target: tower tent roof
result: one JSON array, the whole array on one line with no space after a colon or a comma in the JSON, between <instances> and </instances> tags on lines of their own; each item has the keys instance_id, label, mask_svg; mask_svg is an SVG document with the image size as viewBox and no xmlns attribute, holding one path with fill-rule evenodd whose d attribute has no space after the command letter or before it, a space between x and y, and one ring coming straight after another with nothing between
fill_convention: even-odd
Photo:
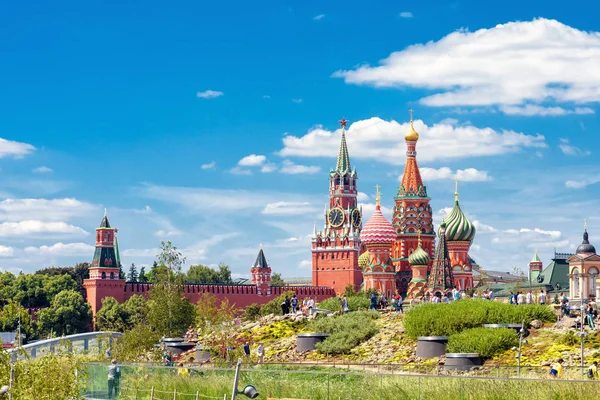
<instances>
[{"instance_id":1,"label":"tower tent roof","mask_svg":"<svg viewBox=\"0 0 600 400\"><path fill-rule=\"evenodd\" d=\"M104 214L104 215L102 220L100 224L100 228L111 228L110 224L107 217L106 210L106 208Z\"/></svg>"},{"instance_id":2,"label":"tower tent roof","mask_svg":"<svg viewBox=\"0 0 600 400\"><path fill-rule=\"evenodd\" d=\"M351 166L349 154L346 141L345 132L345 127L348 121L344 119L340 120L341 128L341 135L340 146L336 166L336 171L341 175L351 172Z\"/></svg>"},{"instance_id":3,"label":"tower tent roof","mask_svg":"<svg viewBox=\"0 0 600 400\"><path fill-rule=\"evenodd\" d=\"M268 264L267 260L265 256L261 244L261 247L258 254L255 262L252 267L261 268L268 268Z\"/></svg>"},{"instance_id":4,"label":"tower tent roof","mask_svg":"<svg viewBox=\"0 0 600 400\"><path fill-rule=\"evenodd\" d=\"M540 258L539 258L537 250L536 250L534 255L531 261L533 263L541 262Z\"/></svg>"}]
</instances>

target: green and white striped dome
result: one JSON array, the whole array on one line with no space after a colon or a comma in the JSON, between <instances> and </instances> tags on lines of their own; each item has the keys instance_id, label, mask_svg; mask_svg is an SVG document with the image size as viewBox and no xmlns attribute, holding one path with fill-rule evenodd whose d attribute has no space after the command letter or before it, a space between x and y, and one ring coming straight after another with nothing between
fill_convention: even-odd
<instances>
[{"instance_id":1,"label":"green and white striped dome","mask_svg":"<svg viewBox=\"0 0 600 400\"><path fill-rule=\"evenodd\" d=\"M428 265L430 261L430 257L425 250L424 251L420 244L417 248L408 258L409 263L413 266L424 266Z\"/></svg>"},{"instance_id":2,"label":"green and white striped dome","mask_svg":"<svg viewBox=\"0 0 600 400\"><path fill-rule=\"evenodd\" d=\"M365 269L363 268L368 265L369 259L369 255L368 251L366 251L358 257L358 265L361 269Z\"/></svg>"},{"instance_id":3,"label":"green and white striped dome","mask_svg":"<svg viewBox=\"0 0 600 400\"><path fill-rule=\"evenodd\" d=\"M445 233L447 241L472 241L476 232L475 226L469 220L462 211L459 205L458 198L456 198L454 206L449 214L445 219L446 228Z\"/></svg>"}]
</instances>

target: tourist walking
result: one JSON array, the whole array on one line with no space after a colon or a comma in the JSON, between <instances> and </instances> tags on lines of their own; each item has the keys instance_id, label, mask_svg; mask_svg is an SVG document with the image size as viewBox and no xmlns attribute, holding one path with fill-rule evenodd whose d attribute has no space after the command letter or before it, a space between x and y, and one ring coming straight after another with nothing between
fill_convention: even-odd
<instances>
[{"instance_id":1,"label":"tourist walking","mask_svg":"<svg viewBox=\"0 0 600 400\"><path fill-rule=\"evenodd\" d=\"M591 379L598 379L598 362L596 361L594 361L592 365L588 368L587 375L588 378Z\"/></svg>"},{"instance_id":2,"label":"tourist walking","mask_svg":"<svg viewBox=\"0 0 600 400\"><path fill-rule=\"evenodd\" d=\"M516 300L514 293L511 291L510 290L509 298L510 304L515 304Z\"/></svg>"},{"instance_id":3,"label":"tourist walking","mask_svg":"<svg viewBox=\"0 0 600 400\"><path fill-rule=\"evenodd\" d=\"M377 307L377 296L375 292L373 292L370 298L370 305L369 309L376 309Z\"/></svg>"},{"instance_id":4,"label":"tourist walking","mask_svg":"<svg viewBox=\"0 0 600 400\"><path fill-rule=\"evenodd\" d=\"M249 358L251 353L250 350L249 342L245 342L244 347L243 345L244 354L245 354L247 358Z\"/></svg>"},{"instance_id":5,"label":"tourist walking","mask_svg":"<svg viewBox=\"0 0 600 400\"><path fill-rule=\"evenodd\" d=\"M341 304L343 313L346 314L349 312L348 303L347 297L344 295L342 299L342 300Z\"/></svg>"},{"instance_id":6,"label":"tourist walking","mask_svg":"<svg viewBox=\"0 0 600 400\"><path fill-rule=\"evenodd\" d=\"M258 363L261 364L263 363L264 359L264 348L262 344L259 344L257 348Z\"/></svg>"},{"instance_id":7,"label":"tourist walking","mask_svg":"<svg viewBox=\"0 0 600 400\"><path fill-rule=\"evenodd\" d=\"M396 302L395 306L396 312L402 312L403 314L403 303L402 305L403 300L400 294L398 293L395 298ZM414 298L411 297L411 301L414 301Z\"/></svg>"},{"instance_id":8,"label":"tourist walking","mask_svg":"<svg viewBox=\"0 0 600 400\"><path fill-rule=\"evenodd\" d=\"M298 304L298 300L295 294L294 294L291 299L291 305L293 314L296 314L297 312Z\"/></svg>"},{"instance_id":9,"label":"tourist walking","mask_svg":"<svg viewBox=\"0 0 600 400\"><path fill-rule=\"evenodd\" d=\"M539 304L541 305L545 305L546 301L546 292L545 294L543 290L540 291L539 300Z\"/></svg>"},{"instance_id":10,"label":"tourist walking","mask_svg":"<svg viewBox=\"0 0 600 400\"><path fill-rule=\"evenodd\" d=\"M526 298L526 304L533 304L533 296L531 290L527 293Z\"/></svg>"},{"instance_id":11,"label":"tourist walking","mask_svg":"<svg viewBox=\"0 0 600 400\"><path fill-rule=\"evenodd\" d=\"M117 364L117 360L114 358L108 368L108 399L117 398L118 394L120 375L121 373L120 368ZM113 396L114 393L114 398Z\"/></svg>"},{"instance_id":12,"label":"tourist walking","mask_svg":"<svg viewBox=\"0 0 600 400\"><path fill-rule=\"evenodd\" d=\"M522 292L517 292L517 303L518 305L522 305L525 304L525 297Z\"/></svg>"},{"instance_id":13,"label":"tourist walking","mask_svg":"<svg viewBox=\"0 0 600 400\"><path fill-rule=\"evenodd\" d=\"M563 365L564 361L561 357L557 362L553 364L551 368L549 373L549 377L556 379L561 377L563 372L563 368L562 363Z\"/></svg>"}]
</instances>

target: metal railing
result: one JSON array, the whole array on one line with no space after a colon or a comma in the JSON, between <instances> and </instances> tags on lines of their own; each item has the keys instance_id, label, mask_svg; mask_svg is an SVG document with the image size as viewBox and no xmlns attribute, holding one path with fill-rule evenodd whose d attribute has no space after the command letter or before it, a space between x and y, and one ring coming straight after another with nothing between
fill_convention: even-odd
<instances>
[{"instance_id":1,"label":"metal railing","mask_svg":"<svg viewBox=\"0 0 600 400\"><path fill-rule=\"evenodd\" d=\"M122 336L120 332L101 331L99 332L91 332L71 335L38 341L7 350L15 356L24 350L32 358L36 358L39 353L54 353L58 345L66 343L75 348L79 345L80 349L85 352L90 350L90 345L96 342L99 353L102 349L102 339L107 339L109 348L112 344L112 339Z\"/></svg>"}]
</instances>

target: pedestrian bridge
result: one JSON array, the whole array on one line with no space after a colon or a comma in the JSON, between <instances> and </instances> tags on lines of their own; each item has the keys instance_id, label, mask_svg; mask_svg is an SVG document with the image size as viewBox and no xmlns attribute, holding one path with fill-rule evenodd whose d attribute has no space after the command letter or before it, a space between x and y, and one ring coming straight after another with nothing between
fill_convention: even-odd
<instances>
[{"instance_id":1,"label":"pedestrian bridge","mask_svg":"<svg viewBox=\"0 0 600 400\"><path fill-rule=\"evenodd\" d=\"M55 352L59 349L67 350L77 352L86 352L93 350L100 352L111 346L113 339L120 337L122 333L118 332L102 331L97 332L90 332L37 341L15 348L9 350L15 357L22 354L24 350L30 358L35 358L39 356Z\"/></svg>"}]
</instances>

